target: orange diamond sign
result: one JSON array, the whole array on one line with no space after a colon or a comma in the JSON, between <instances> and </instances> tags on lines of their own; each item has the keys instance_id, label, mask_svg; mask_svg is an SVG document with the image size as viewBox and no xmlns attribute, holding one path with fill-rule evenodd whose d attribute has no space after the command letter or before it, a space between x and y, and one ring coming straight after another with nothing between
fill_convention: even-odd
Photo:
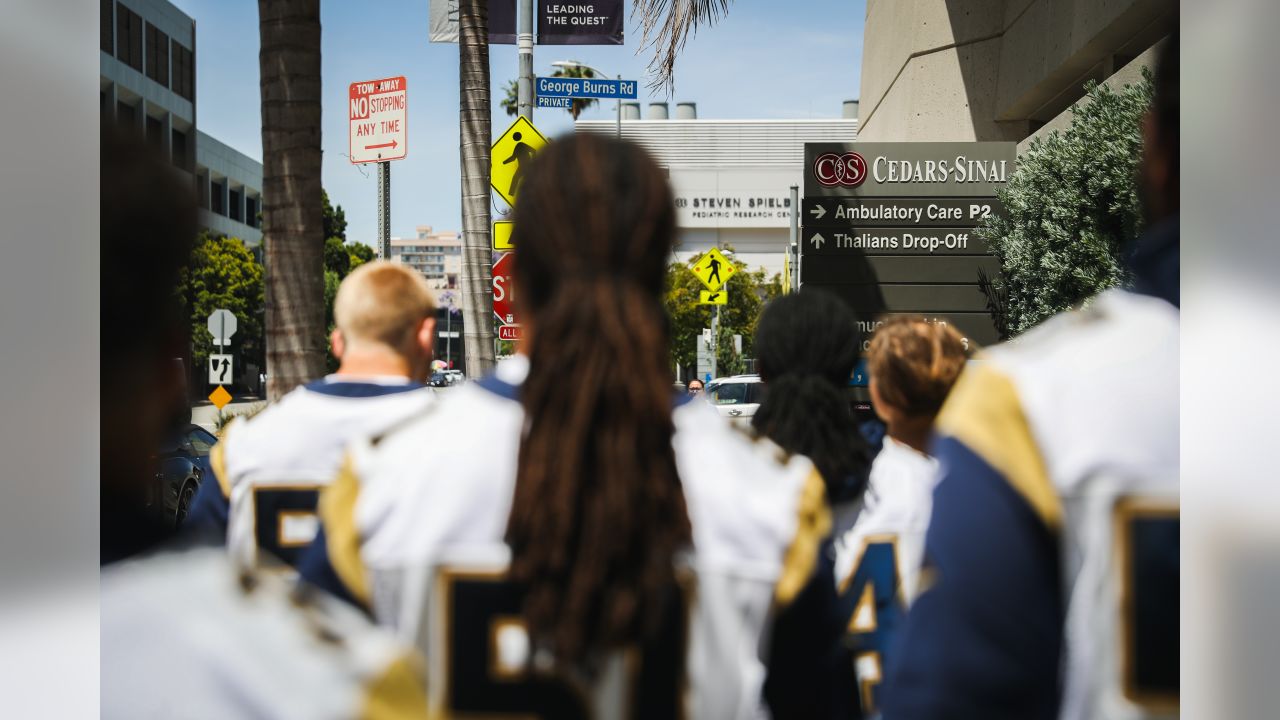
<instances>
[{"instance_id":1,"label":"orange diamond sign","mask_svg":"<svg viewBox=\"0 0 1280 720\"><path fill-rule=\"evenodd\" d=\"M220 410L225 406L233 399L230 393L220 384L209 396L209 400Z\"/></svg>"}]
</instances>

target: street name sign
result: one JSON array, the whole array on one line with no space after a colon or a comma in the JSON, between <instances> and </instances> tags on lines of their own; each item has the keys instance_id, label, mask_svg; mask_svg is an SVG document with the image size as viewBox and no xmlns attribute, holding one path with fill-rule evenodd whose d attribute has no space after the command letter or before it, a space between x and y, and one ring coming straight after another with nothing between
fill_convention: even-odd
<instances>
[{"instance_id":1,"label":"street name sign","mask_svg":"<svg viewBox=\"0 0 1280 720\"><path fill-rule=\"evenodd\" d=\"M230 339L236 332L238 323L233 313L226 309L217 309L208 317L207 326L209 331L213 337L213 345L226 345L230 343Z\"/></svg>"},{"instance_id":2,"label":"street name sign","mask_svg":"<svg viewBox=\"0 0 1280 720\"><path fill-rule=\"evenodd\" d=\"M234 375L233 364L233 357L229 354L212 354L209 358L210 363L208 381L212 385L221 385L231 382Z\"/></svg>"},{"instance_id":3,"label":"street name sign","mask_svg":"<svg viewBox=\"0 0 1280 720\"><path fill-rule=\"evenodd\" d=\"M511 241L512 235L513 221L494 221L492 231L492 250L499 251L513 250L514 246Z\"/></svg>"},{"instance_id":4,"label":"street name sign","mask_svg":"<svg viewBox=\"0 0 1280 720\"><path fill-rule=\"evenodd\" d=\"M535 83L535 93L539 98L548 97L587 99L638 99L637 81L588 78L548 77L537 77Z\"/></svg>"},{"instance_id":5,"label":"street name sign","mask_svg":"<svg viewBox=\"0 0 1280 720\"><path fill-rule=\"evenodd\" d=\"M402 159L407 156L407 84L404 76L353 83L349 86L349 157L352 164L380 162Z\"/></svg>"},{"instance_id":6,"label":"street name sign","mask_svg":"<svg viewBox=\"0 0 1280 720\"><path fill-rule=\"evenodd\" d=\"M704 290L700 291L699 305L727 305L728 299L728 295L727 290L710 291Z\"/></svg>"},{"instance_id":7,"label":"street name sign","mask_svg":"<svg viewBox=\"0 0 1280 720\"><path fill-rule=\"evenodd\" d=\"M704 254L692 268L693 272L708 290L714 292L723 287L737 270L736 266L731 262L716 248L712 248Z\"/></svg>"},{"instance_id":8,"label":"street name sign","mask_svg":"<svg viewBox=\"0 0 1280 720\"><path fill-rule=\"evenodd\" d=\"M514 205L519 184L523 176L524 167L547 142L529 120L522 116L517 118L493 144L491 150L491 187L510 205Z\"/></svg>"}]
</instances>

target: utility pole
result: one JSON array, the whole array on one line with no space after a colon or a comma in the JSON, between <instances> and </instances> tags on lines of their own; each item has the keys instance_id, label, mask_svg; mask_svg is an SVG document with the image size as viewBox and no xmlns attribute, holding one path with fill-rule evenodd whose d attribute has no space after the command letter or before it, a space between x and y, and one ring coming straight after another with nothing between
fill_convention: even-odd
<instances>
[{"instance_id":1,"label":"utility pole","mask_svg":"<svg viewBox=\"0 0 1280 720\"><path fill-rule=\"evenodd\" d=\"M619 92L619 96L616 102L616 138L621 139L622 122L621 97L621 92ZM619 82L619 87L621 87L622 76L619 74L617 78Z\"/></svg>"},{"instance_id":2,"label":"utility pole","mask_svg":"<svg viewBox=\"0 0 1280 720\"><path fill-rule=\"evenodd\" d=\"M799 209L798 186L793 184L790 188L790 221L788 254L792 261L788 270L793 276L788 280L793 293L799 290L799 250L798 221Z\"/></svg>"},{"instance_id":3,"label":"utility pole","mask_svg":"<svg viewBox=\"0 0 1280 720\"><path fill-rule=\"evenodd\" d=\"M390 162L377 162L378 174L378 249L381 259L390 261L391 257L390 238Z\"/></svg>"},{"instance_id":4,"label":"utility pole","mask_svg":"<svg viewBox=\"0 0 1280 720\"><path fill-rule=\"evenodd\" d=\"M720 316L720 305L715 305L711 325L710 371L712 379L718 377L717 367L718 357L718 335Z\"/></svg>"},{"instance_id":5,"label":"utility pole","mask_svg":"<svg viewBox=\"0 0 1280 720\"><path fill-rule=\"evenodd\" d=\"M533 103L533 47L534 43L533 30L533 0L518 0L517 17L518 73L517 88L518 94L517 101L518 115L532 121Z\"/></svg>"}]
</instances>

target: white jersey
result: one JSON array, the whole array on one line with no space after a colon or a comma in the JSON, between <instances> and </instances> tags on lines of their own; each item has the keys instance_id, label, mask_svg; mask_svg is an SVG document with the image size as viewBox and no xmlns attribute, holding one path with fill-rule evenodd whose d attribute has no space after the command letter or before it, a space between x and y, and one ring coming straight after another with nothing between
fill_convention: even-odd
<instances>
[{"instance_id":1,"label":"white jersey","mask_svg":"<svg viewBox=\"0 0 1280 720\"><path fill-rule=\"evenodd\" d=\"M527 361L520 357L501 364L495 377L455 390L429 413L384 437L354 445L349 467L326 493L320 505L329 560L346 587L372 608L376 618L427 653L431 710L441 716L504 711L547 717L564 716L528 691L539 683L525 675L530 645L520 620L520 597L502 579L510 555L504 540L515 484L518 449L525 416L514 393L527 372ZM674 659L665 666L636 668L635 653L622 653L606 661L601 677L583 695L569 695L573 712L596 718L625 717L634 698L654 698L640 684L684 665L684 674L656 687L670 691L672 705L684 704L687 718L754 718L760 710L767 628L774 613L787 606L814 572L818 545L830 525L821 478L807 459L788 455L767 440L755 440L729 426L704 403L686 402L673 410L675 455L692 527L694 550L687 562L697 589L684 595L688 615L683 632L672 635ZM688 687L682 700L675 687Z\"/></svg>"},{"instance_id":2,"label":"white jersey","mask_svg":"<svg viewBox=\"0 0 1280 720\"><path fill-rule=\"evenodd\" d=\"M374 434L421 413L435 401L434 390L401 379L350 380L340 375L295 389L247 421L231 423L210 458L225 503L227 549L242 563L257 564L264 560L263 551L295 566L299 552L313 540L317 525L315 510L319 490L336 476L348 444L354 438Z\"/></svg>"},{"instance_id":3,"label":"white jersey","mask_svg":"<svg viewBox=\"0 0 1280 720\"><path fill-rule=\"evenodd\" d=\"M1179 451L1179 312L1173 305L1151 297L1114 289L1096 297L1085 310L1059 315L1016 341L990 349L981 363L965 371L938 420L939 431L956 439L998 472L1059 539L1066 620L1061 718L1121 720L1177 715L1177 566Z\"/></svg>"},{"instance_id":4,"label":"white jersey","mask_svg":"<svg viewBox=\"0 0 1280 720\"><path fill-rule=\"evenodd\" d=\"M228 718L260 718L276 720L341 720L376 717L420 720L426 713L419 658L343 603L314 592L310 598L298 598L289 584L275 574L235 568L220 548L170 552L120 563L103 570L100 589L101 629L101 717L110 720L224 720Z\"/></svg>"},{"instance_id":5,"label":"white jersey","mask_svg":"<svg viewBox=\"0 0 1280 720\"><path fill-rule=\"evenodd\" d=\"M875 711L874 690L883 678L884 671L879 653L872 649L893 642L893 638L869 636L897 626L917 592L921 564L937 472L936 460L886 435L882 448L873 462L861 512L852 528L837 539L835 576L842 596L847 596L852 606L848 631L853 664L864 712L869 715Z\"/></svg>"}]
</instances>

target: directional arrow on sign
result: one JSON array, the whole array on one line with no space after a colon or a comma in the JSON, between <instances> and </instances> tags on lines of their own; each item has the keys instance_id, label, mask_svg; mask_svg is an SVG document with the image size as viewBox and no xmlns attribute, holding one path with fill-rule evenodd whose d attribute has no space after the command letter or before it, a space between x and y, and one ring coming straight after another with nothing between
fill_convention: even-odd
<instances>
[{"instance_id":1,"label":"directional arrow on sign","mask_svg":"<svg viewBox=\"0 0 1280 720\"><path fill-rule=\"evenodd\" d=\"M398 145L397 141L393 139L391 142L377 144L365 145L365 149L372 149L385 148L389 147L395 149Z\"/></svg>"},{"instance_id":2,"label":"directional arrow on sign","mask_svg":"<svg viewBox=\"0 0 1280 720\"><path fill-rule=\"evenodd\" d=\"M825 215L827 211L824 206L819 205L810 209L810 214L816 219L822 219Z\"/></svg>"},{"instance_id":3,"label":"directional arrow on sign","mask_svg":"<svg viewBox=\"0 0 1280 720\"><path fill-rule=\"evenodd\" d=\"M822 245L827 240L820 234L815 234L809 239L814 247L815 248L820 249Z\"/></svg>"}]
</instances>

